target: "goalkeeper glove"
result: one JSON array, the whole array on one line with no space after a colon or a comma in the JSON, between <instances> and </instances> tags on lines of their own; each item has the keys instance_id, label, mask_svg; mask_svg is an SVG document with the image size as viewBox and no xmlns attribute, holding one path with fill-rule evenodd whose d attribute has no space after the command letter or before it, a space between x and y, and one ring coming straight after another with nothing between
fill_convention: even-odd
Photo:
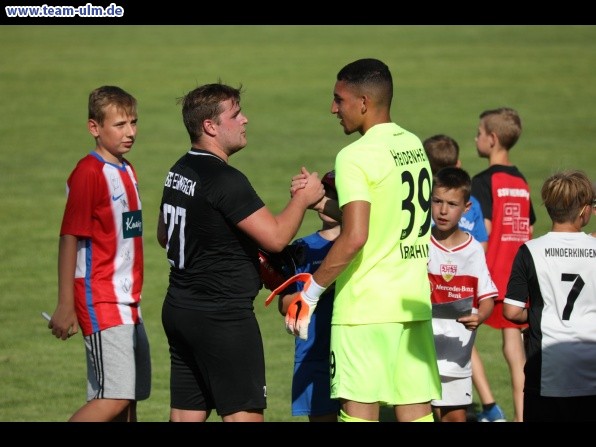
<instances>
[{"instance_id":1,"label":"goalkeeper glove","mask_svg":"<svg viewBox=\"0 0 596 447\"><path fill-rule=\"evenodd\" d=\"M291 334L295 335L304 340L308 340L308 326L321 294L325 291L325 288L316 283L311 274L307 273L300 273L290 278L273 291L265 301L265 305L268 306L275 296L286 287L294 282L299 281L305 282L304 286L302 291L297 293L293 300L290 303L285 318L286 331Z\"/></svg>"}]
</instances>

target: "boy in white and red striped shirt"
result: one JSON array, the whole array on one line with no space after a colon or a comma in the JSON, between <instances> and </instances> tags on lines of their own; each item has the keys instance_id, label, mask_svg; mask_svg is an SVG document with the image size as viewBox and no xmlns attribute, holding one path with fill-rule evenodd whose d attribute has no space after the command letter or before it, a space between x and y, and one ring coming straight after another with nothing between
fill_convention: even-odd
<instances>
[{"instance_id":1,"label":"boy in white and red striped shirt","mask_svg":"<svg viewBox=\"0 0 596 447\"><path fill-rule=\"evenodd\" d=\"M434 174L431 201L433 224L429 248L428 275L431 287L431 297L433 317L432 324L442 389L442 397L431 402L436 421L445 422L467 422L467 409L472 403L472 353L477 329L492 313L498 290L491 277L485 260L483 247L471 234L458 228L461 217L470 207L471 178L467 172L458 167L446 167Z\"/></svg>"}]
</instances>

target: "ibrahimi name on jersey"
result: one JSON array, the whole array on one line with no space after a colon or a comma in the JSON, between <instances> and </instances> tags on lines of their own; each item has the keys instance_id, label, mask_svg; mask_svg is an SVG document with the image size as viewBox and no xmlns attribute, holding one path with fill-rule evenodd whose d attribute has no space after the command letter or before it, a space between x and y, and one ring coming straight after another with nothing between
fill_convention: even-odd
<instances>
[{"instance_id":1,"label":"ibrahimi name on jersey","mask_svg":"<svg viewBox=\"0 0 596 447\"><path fill-rule=\"evenodd\" d=\"M525 390L548 397L596 396L596 238L581 232L549 232L543 236L529 241L522 245L513 263L512 272L504 302L516 306L525 307L528 301L529 344L525 371L526 377Z\"/></svg>"},{"instance_id":2,"label":"ibrahimi name on jersey","mask_svg":"<svg viewBox=\"0 0 596 447\"><path fill-rule=\"evenodd\" d=\"M440 375L451 377L469 377L471 373L471 353L475 337L476 331L470 331L455 319L466 314L477 313L479 302L485 299L492 299L499 293L491 278L485 261L484 250L478 241L468 234L468 239L460 245L451 249L443 246L432 235L429 247L428 275L431 288L431 298L433 309L433 317L432 321Z\"/></svg>"},{"instance_id":3,"label":"ibrahimi name on jersey","mask_svg":"<svg viewBox=\"0 0 596 447\"><path fill-rule=\"evenodd\" d=\"M132 166L125 160L119 165L106 162L95 151L80 160L67 181L67 200L60 235L73 235L79 237L74 287L75 302L79 324L85 336L120 324L136 324L141 321L140 304L143 279L143 248L141 202L138 190L136 174Z\"/></svg>"}]
</instances>

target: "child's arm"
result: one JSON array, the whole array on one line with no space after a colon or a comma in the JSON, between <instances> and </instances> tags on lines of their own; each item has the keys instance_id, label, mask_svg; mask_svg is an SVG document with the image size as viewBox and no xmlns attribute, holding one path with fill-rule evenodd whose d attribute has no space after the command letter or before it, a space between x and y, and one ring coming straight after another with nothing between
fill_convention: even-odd
<instances>
[{"instance_id":1,"label":"child's arm","mask_svg":"<svg viewBox=\"0 0 596 447\"><path fill-rule=\"evenodd\" d=\"M527 323L528 317L528 309L525 307L521 307L511 304L504 302L503 307L503 314L506 319L514 323L518 324L522 324Z\"/></svg>"},{"instance_id":2,"label":"child's arm","mask_svg":"<svg viewBox=\"0 0 596 447\"><path fill-rule=\"evenodd\" d=\"M77 333L79 328L75 309L74 294L74 279L77 255L77 237L72 235L64 235L60 237L58 263L58 273L59 279L58 283L59 293L57 306L48 325L53 335L64 340Z\"/></svg>"},{"instance_id":3,"label":"child's arm","mask_svg":"<svg viewBox=\"0 0 596 447\"><path fill-rule=\"evenodd\" d=\"M324 214L338 222L342 222L343 215L341 209L337 200L325 196L316 204L313 209Z\"/></svg>"},{"instance_id":4,"label":"child's arm","mask_svg":"<svg viewBox=\"0 0 596 447\"><path fill-rule=\"evenodd\" d=\"M484 322L491 314L494 308L494 299L498 297L496 295L484 299L479 302L478 311L478 326Z\"/></svg>"},{"instance_id":5,"label":"child's arm","mask_svg":"<svg viewBox=\"0 0 596 447\"><path fill-rule=\"evenodd\" d=\"M465 325L466 329L471 331L475 330L489 317L493 310L494 306L494 297L490 297L484 299L480 301L477 314L471 314L457 319L458 322Z\"/></svg>"}]
</instances>

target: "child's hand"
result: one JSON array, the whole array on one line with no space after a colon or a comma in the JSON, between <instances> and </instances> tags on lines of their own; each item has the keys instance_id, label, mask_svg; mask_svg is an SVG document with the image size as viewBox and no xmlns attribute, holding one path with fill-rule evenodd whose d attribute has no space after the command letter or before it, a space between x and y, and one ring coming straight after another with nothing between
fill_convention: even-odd
<instances>
[{"instance_id":1,"label":"child's hand","mask_svg":"<svg viewBox=\"0 0 596 447\"><path fill-rule=\"evenodd\" d=\"M457 319L456 321L464 325L468 330L472 331L476 330L481 323L478 318L478 314L470 314L465 316L464 316Z\"/></svg>"},{"instance_id":2,"label":"child's hand","mask_svg":"<svg viewBox=\"0 0 596 447\"><path fill-rule=\"evenodd\" d=\"M79 327L76 315L74 309L70 309L58 306L48 322L48 328L52 330L52 335L59 339L66 340L79 332Z\"/></svg>"}]
</instances>

